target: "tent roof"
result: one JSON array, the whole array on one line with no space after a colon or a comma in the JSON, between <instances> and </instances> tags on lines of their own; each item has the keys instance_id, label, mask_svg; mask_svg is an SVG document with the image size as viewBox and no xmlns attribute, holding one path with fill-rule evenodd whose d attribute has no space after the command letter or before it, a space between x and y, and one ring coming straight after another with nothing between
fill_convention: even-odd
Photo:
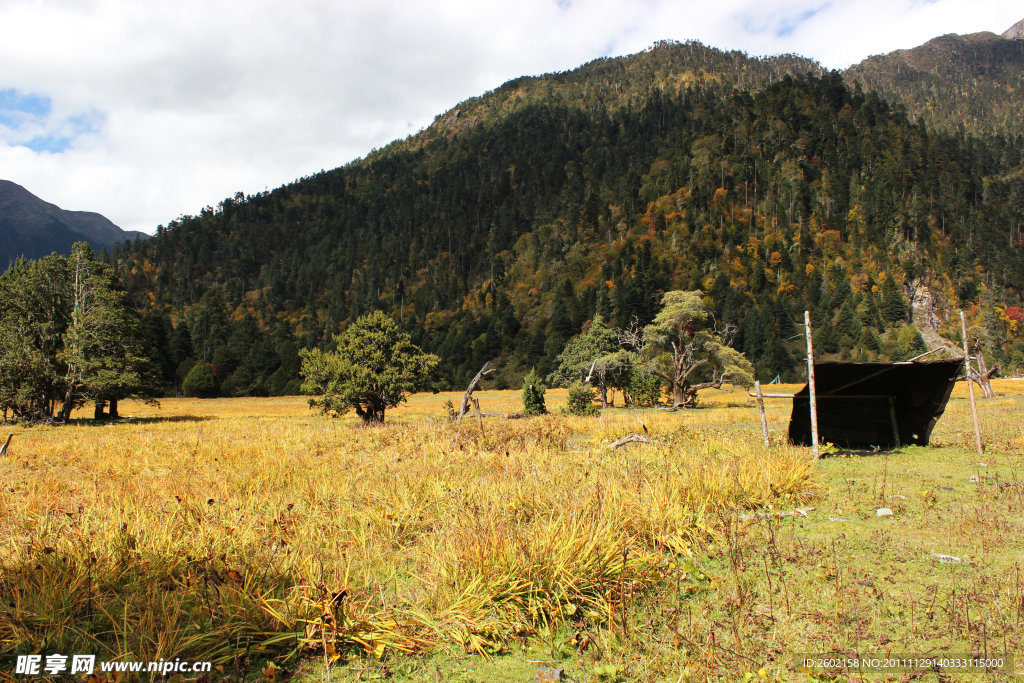
<instances>
[{"instance_id":1,"label":"tent roof","mask_svg":"<svg viewBox=\"0 0 1024 683\"><path fill-rule=\"evenodd\" d=\"M815 362L815 379L819 440L854 449L892 448L898 446L894 437L893 415L897 426L900 445L927 445L934 425L943 413L957 377L962 372L963 359L919 362L869 363L829 361ZM794 395L789 437L794 444L810 445L812 440L809 407L809 389L806 385Z\"/></svg>"}]
</instances>

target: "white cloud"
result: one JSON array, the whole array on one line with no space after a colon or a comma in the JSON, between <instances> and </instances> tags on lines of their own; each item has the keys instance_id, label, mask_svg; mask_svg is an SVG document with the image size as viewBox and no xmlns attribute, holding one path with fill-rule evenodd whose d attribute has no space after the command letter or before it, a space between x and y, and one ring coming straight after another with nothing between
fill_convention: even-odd
<instances>
[{"instance_id":1,"label":"white cloud","mask_svg":"<svg viewBox=\"0 0 1024 683\"><path fill-rule=\"evenodd\" d=\"M437 113L516 76L569 69L596 57L638 52L659 39L697 39L713 46L759 54L799 52L837 69L876 53L914 46L947 32L1002 31L1024 16L1017 3L995 0L676 0L533 0L481 2L290 2L215 2L187 0L173 2L0 0L0 94L11 90L49 100L51 109L19 123L0 111L0 178L12 180L63 208L99 211L126 229L152 230L182 213L193 213L238 191L253 192L340 165L430 123Z\"/></svg>"}]
</instances>

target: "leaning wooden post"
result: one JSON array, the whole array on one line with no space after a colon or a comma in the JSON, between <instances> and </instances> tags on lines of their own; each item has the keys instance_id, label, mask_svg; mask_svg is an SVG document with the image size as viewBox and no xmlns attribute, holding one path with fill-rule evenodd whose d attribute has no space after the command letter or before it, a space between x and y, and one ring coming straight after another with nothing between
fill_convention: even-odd
<instances>
[{"instance_id":1,"label":"leaning wooden post","mask_svg":"<svg viewBox=\"0 0 1024 683\"><path fill-rule=\"evenodd\" d=\"M819 459L819 445L817 415L816 404L816 394L814 370L814 360L812 334L812 329L809 311L805 311L805 322L807 353L809 397L812 438L812 453L815 460Z\"/></svg>"},{"instance_id":2,"label":"leaning wooden post","mask_svg":"<svg viewBox=\"0 0 1024 683\"><path fill-rule=\"evenodd\" d=\"M457 419L461 421L468 411L471 406L470 400L473 393L482 377L494 371L495 368L487 369L491 361L487 361L470 383L462 400Z\"/></svg>"},{"instance_id":3,"label":"leaning wooden post","mask_svg":"<svg viewBox=\"0 0 1024 683\"><path fill-rule=\"evenodd\" d=\"M755 380L755 389L761 424L764 442L766 446L770 445L764 405L762 392L759 381Z\"/></svg>"},{"instance_id":4,"label":"leaning wooden post","mask_svg":"<svg viewBox=\"0 0 1024 683\"><path fill-rule=\"evenodd\" d=\"M474 398L470 398L472 403L481 433L484 433L484 429L482 419L482 414L480 408L479 399Z\"/></svg>"},{"instance_id":5,"label":"leaning wooden post","mask_svg":"<svg viewBox=\"0 0 1024 683\"><path fill-rule=\"evenodd\" d=\"M961 309L960 316L962 328L963 346L965 357L965 368L974 428L976 440L976 446L979 457L983 455L983 447L977 410L971 375L972 369L968 348L965 317Z\"/></svg>"},{"instance_id":6,"label":"leaning wooden post","mask_svg":"<svg viewBox=\"0 0 1024 683\"><path fill-rule=\"evenodd\" d=\"M8 436L6 441L2 447L0 447L0 456L5 455L8 449L14 434L12 433L8 435Z\"/></svg>"}]
</instances>

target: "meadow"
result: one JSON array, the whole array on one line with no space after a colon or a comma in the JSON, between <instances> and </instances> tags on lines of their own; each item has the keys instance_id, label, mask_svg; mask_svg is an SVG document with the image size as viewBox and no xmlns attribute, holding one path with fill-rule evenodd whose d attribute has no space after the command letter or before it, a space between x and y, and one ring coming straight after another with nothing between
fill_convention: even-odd
<instances>
[{"instance_id":1,"label":"meadow","mask_svg":"<svg viewBox=\"0 0 1024 683\"><path fill-rule=\"evenodd\" d=\"M804 652L1015 654L1022 670L1024 519L1024 381L995 381L998 398L978 402L987 449L983 461L975 453L965 386L958 387L928 446L865 457L834 454L813 463L808 450L785 444L790 401L768 400L771 446L763 445L755 403L740 389L701 393L701 408L690 411L608 409L595 418L558 415L565 391L548 391L548 417L447 421L444 401L458 404L462 394L414 395L380 427L362 428L354 417L328 419L309 411L304 398L162 400L159 408L127 401L116 424L94 422L86 410L65 427L14 427L10 452L1 462L0 641L5 654L89 653L101 660L199 659L216 663L211 680L531 681L539 666L563 669L569 681L846 680L850 677L801 670L792 657ZM479 391L482 411L507 413L520 409L518 392ZM610 450L613 440L646 430L652 442ZM853 680L911 680L902 673L862 673ZM949 671L911 675L918 680L948 680ZM958 679L1010 679L1010 674L957 675Z\"/></svg>"}]
</instances>

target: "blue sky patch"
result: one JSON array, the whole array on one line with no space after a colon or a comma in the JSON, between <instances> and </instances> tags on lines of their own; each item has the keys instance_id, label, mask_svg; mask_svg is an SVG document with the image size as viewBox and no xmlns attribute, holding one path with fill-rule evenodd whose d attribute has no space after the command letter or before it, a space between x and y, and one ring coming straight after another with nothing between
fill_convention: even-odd
<instances>
[{"instance_id":1,"label":"blue sky patch","mask_svg":"<svg viewBox=\"0 0 1024 683\"><path fill-rule=\"evenodd\" d=\"M40 152L59 153L65 151L70 145L72 141L70 138L52 135L48 136L37 136L26 142L21 143L21 145L36 152Z\"/></svg>"},{"instance_id":2,"label":"blue sky patch","mask_svg":"<svg viewBox=\"0 0 1024 683\"><path fill-rule=\"evenodd\" d=\"M14 89L0 90L0 124L12 128L16 128L27 119L44 117L51 112L51 101L49 97L28 93L23 93Z\"/></svg>"},{"instance_id":3,"label":"blue sky patch","mask_svg":"<svg viewBox=\"0 0 1024 683\"><path fill-rule=\"evenodd\" d=\"M744 29L752 34L772 33L776 38L783 38L791 36L801 25L818 14L831 7L832 2L824 2L819 6L799 12L761 16L747 16L742 18L741 22Z\"/></svg>"},{"instance_id":4,"label":"blue sky patch","mask_svg":"<svg viewBox=\"0 0 1024 683\"><path fill-rule=\"evenodd\" d=\"M785 37L791 35L798 26L814 16L829 6L827 4L818 8L807 10L796 15L785 16L781 18L775 33L776 37Z\"/></svg>"},{"instance_id":5,"label":"blue sky patch","mask_svg":"<svg viewBox=\"0 0 1024 683\"><path fill-rule=\"evenodd\" d=\"M16 89L0 90L0 124L12 133L5 136L9 144L20 145L37 152L60 153L68 149L79 136L98 132L105 120L105 116L99 112L92 110L64 118L52 116L52 101L48 96L23 92Z\"/></svg>"}]
</instances>

